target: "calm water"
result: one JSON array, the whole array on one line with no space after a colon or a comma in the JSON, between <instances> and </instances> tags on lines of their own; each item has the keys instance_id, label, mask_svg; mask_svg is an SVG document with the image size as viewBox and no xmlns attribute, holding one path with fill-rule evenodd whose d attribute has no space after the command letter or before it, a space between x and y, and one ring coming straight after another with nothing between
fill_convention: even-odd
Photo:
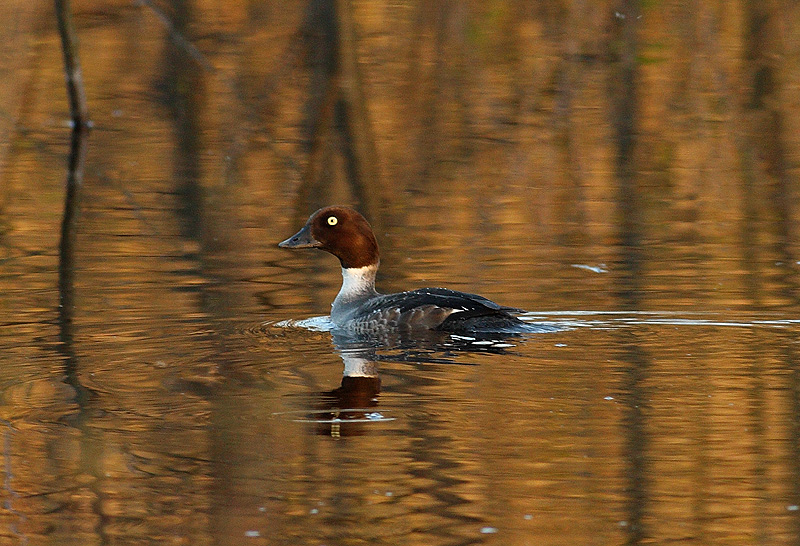
<instances>
[{"instance_id":1,"label":"calm water","mask_svg":"<svg viewBox=\"0 0 800 546\"><path fill-rule=\"evenodd\" d=\"M0 37L7 46L0 62L0 440L2 451L1 544L505 545L720 544L800 545L800 255L798 215L800 141L798 8L757 2L588 3L490 2L356 2L352 18L363 103L331 82L348 81L347 54L335 59L327 2L99 2L75 4L93 130L88 138L74 239L59 249L70 141L59 45L49 3L9 1L0 8ZM318 327L340 285L339 263L320 251L288 252L276 248L318 205L356 204L375 225L383 256L379 287L385 291L447 285L532 311L527 318L556 326L555 331L483 345L449 337L353 344Z\"/></svg>"}]
</instances>

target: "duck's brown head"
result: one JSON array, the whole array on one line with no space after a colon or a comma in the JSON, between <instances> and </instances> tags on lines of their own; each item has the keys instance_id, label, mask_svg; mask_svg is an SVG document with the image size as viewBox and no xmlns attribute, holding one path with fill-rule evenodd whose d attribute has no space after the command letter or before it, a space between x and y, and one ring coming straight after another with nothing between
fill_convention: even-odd
<instances>
[{"instance_id":1,"label":"duck's brown head","mask_svg":"<svg viewBox=\"0 0 800 546\"><path fill-rule=\"evenodd\" d=\"M364 217L352 208L340 206L331 206L319 210L312 214L304 226L293 236L279 243L278 247L291 249L302 248L317 248L328 252L336 256L340 261L343 268L359 268L371 265L377 265L379 261L379 252L377 242L371 227Z\"/></svg>"}]
</instances>

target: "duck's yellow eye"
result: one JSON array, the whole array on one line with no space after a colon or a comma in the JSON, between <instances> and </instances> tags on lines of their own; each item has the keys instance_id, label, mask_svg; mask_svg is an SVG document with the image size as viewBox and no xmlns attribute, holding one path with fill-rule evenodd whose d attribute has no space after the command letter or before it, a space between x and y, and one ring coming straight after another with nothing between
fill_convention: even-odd
<instances>
[{"instance_id":1,"label":"duck's yellow eye","mask_svg":"<svg viewBox=\"0 0 800 546\"><path fill-rule=\"evenodd\" d=\"M338 222L338 218L334 216L331 216L327 218L327 223L331 226L335 226Z\"/></svg>"}]
</instances>

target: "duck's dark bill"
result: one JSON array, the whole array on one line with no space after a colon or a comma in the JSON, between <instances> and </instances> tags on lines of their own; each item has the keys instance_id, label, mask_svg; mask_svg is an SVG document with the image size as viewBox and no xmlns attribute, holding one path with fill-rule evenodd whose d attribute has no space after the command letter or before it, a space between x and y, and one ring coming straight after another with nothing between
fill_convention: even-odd
<instances>
[{"instance_id":1,"label":"duck's dark bill","mask_svg":"<svg viewBox=\"0 0 800 546\"><path fill-rule=\"evenodd\" d=\"M320 246L321 243L312 237L310 225L307 224L297 233L291 237L279 243L278 246L282 248L312 248Z\"/></svg>"}]
</instances>

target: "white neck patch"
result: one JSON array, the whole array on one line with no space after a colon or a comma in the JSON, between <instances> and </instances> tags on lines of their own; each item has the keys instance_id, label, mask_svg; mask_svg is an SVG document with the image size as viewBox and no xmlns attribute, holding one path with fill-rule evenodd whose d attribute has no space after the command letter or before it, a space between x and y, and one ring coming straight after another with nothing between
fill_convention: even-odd
<instances>
[{"instance_id":1,"label":"white neck patch","mask_svg":"<svg viewBox=\"0 0 800 546\"><path fill-rule=\"evenodd\" d=\"M375 292L375 281L378 265L374 264L358 268L342 268L342 273L343 281L342 286L336 299L340 301L345 301L367 294L371 294Z\"/></svg>"},{"instance_id":2,"label":"white neck patch","mask_svg":"<svg viewBox=\"0 0 800 546\"><path fill-rule=\"evenodd\" d=\"M375 362L366 358L358 356L350 355L346 353L342 353L342 358L344 362L344 370L343 375L347 377L376 377L378 375Z\"/></svg>"}]
</instances>

